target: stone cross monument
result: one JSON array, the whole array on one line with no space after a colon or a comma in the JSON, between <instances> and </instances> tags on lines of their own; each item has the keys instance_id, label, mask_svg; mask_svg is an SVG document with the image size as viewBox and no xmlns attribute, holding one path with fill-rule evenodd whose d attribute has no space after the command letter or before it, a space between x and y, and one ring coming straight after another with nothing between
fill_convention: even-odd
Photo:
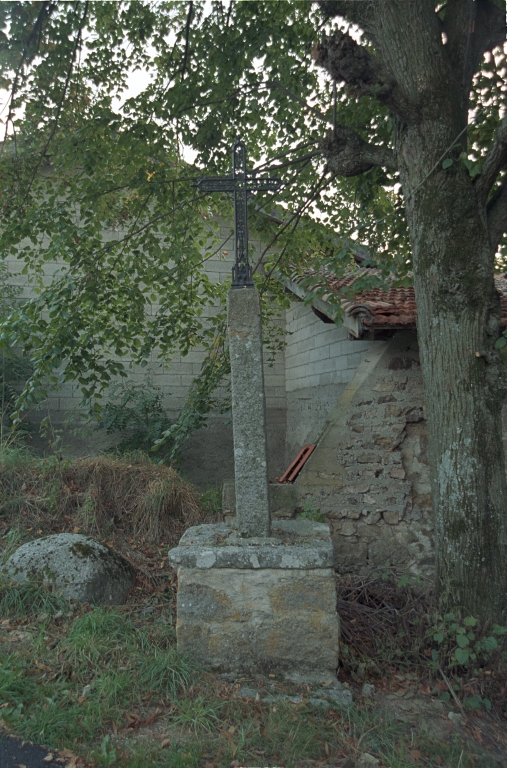
<instances>
[{"instance_id":1,"label":"stone cross monument","mask_svg":"<svg viewBox=\"0 0 507 768\"><path fill-rule=\"evenodd\" d=\"M269 536L271 531L269 501L269 488L267 459L265 406L260 299L252 278L252 269L248 259L248 196L254 191L276 191L282 183L277 179L257 176L247 172L245 144L239 140L232 146L232 174L226 177L207 177L197 181L196 188L206 192L220 191L234 194L235 263L232 272L232 285L228 298L228 318L231 376L235 477L236 506L239 532L243 537Z\"/></svg>"},{"instance_id":2,"label":"stone cross monument","mask_svg":"<svg viewBox=\"0 0 507 768\"><path fill-rule=\"evenodd\" d=\"M303 519L279 520L271 527L269 482L267 471L265 409L260 300L252 280L252 271L248 259L247 199L250 190L277 188L280 182L275 179L259 179L246 172L245 145L239 141L233 146L232 176L202 179L197 186L203 191L233 192L235 209L235 261L232 286L228 298L228 317L231 369L237 522L195 526L185 532L176 548L169 552L170 563L177 569L178 579L176 635L179 651L204 667L228 673L279 674L292 679L338 686L336 678L339 636L332 544L328 525Z\"/></svg>"}]
</instances>

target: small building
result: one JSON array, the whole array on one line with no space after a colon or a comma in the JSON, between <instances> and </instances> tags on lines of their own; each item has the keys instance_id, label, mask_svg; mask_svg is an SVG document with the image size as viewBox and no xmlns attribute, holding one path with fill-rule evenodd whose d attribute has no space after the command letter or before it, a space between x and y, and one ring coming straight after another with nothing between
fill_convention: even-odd
<instances>
[{"instance_id":1,"label":"small building","mask_svg":"<svg viewBox=\"0 0 507 768\"><path fill-rule=\"evenodd\" d=\"M427 575L433 572L433 521L428 459L428 443L424 407L424 392L417 340L417 316L414 288L362 290L353 300L343 299L344 321L341 329L328 322L333 312L321 299L311 307L299 303L286 313L286 328L289 333L285 362L287 409L287 444L292 455L304 443L315 443L316 447L294 484L300 506L325 515L331 526L337 569L342 573L359 573L389 564L405 571ZM359 267L351 276L326 281L331 291L339 292L365 271ZM496 285L502 296L502 326L507 326L507 281L497 276ZM296 295L303 295L297 281L285 280L286 288Z\"/></svg>"},{"instance_id":2,"label":"small building","mask_svg":"<svg viewBox=\"0 0 507 768\"><path fill-rule=\"evenodd\" d=\"M265 381L269 475L278 478L306 443L317 445L293 486L292 493L299 506L326 516L332 527L336 566L342 572L359 572L388 564L428 576L433 570L433 530L424 409L424 394L417 342L417 315L413 288L370 289L358 293L353 300L346 298L346 290L368 270L358 263L345 277L326 279L327 288L338 296L344 313L342 326L333 323L334 310L328 300L315 298L309 305L299 278L288 279L280 277L291 300L290 308L280 312L279 324L286 332L286 349L265 356ZM217 486L234 476L231 414L210 413L207 427L195 432L183 452L182 474L201 486ZM147 372L153 385L160 388L169 417L176 419L194 379L199 376L205 351L195 347L185 357L177 353L163 366L154 356L145 369L131 367L130 381L145 383ZM63 424L77 410L81 396L78 386L68 382L61 390L50 393L46 411L57 429L63 429L63 442L75 454L95 453L105 446L103 431L76 438ZM233 259L232 252L223 251L205 261L209 279L220 283L229 278ZM17 260L8 263L13 283L21 286L23 298L30 299L34 293ZM507 281L497 277L497 287L502 295L502 323L507 326ZM48 261L43 264L45 285L62 265ZM226 242L232 231L229 223L222 223L218 234ZM263 253L262 240L253 233L251 241L256 253Z\"/></svg>"}]
</instances>

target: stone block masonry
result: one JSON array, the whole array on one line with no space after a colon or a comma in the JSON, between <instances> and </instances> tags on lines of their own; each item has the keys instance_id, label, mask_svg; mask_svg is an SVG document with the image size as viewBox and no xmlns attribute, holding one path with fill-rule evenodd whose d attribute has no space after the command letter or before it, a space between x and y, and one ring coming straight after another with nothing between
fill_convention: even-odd
<instances>
[{"instance_id":1,"label":"stone block masonry","mask_svg":"<svg viewBox=\"0 0 507 768\"><path fill-rule=\"evenodd\" d=\"M194 527L185 533L178 547L170 552L169 557L178 574L177 619L176 632L179 651L204 667L216 671L250 674L280 674L288 679L303 680L310 683L336 683L339 643L339 622L337 614L332 548L327 525L304 520L276 521L270 537L251 539L240 538L237 530L226 523Z\"/></svg>"},{"instance_id":2,"label":"stone block masonry","mask_svg":"<svg viewBox=\"0 0 507 768\"><path fill-rule=\"evenodd\" d=\"M399 332L388 342L374 342L347 388L342 394L315 451L296 482L301 505L310 500L314 510L320 509L330 523L334 548L336 568L343 573L360 573L388 565L430 577L433 571L433 531L422 379L415 333Z\"/></svg>"}]
</instances>

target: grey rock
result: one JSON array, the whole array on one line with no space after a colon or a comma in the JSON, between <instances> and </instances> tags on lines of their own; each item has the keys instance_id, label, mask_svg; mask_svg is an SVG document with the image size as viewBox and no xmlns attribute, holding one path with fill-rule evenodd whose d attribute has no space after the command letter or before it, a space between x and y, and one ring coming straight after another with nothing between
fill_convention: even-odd
<instances>
[{"instance_id":1,"label":"grey rock","mask_svg":"<svg viewBox=\"0 0 507 768\"><path fill-rule=\"evenodd\" d=\"M374 696L375 692L375 688L373 685L365 683L362 688L362 692L361 690L362 695L366 697L370 697Z\"/></svg>"},{"instance_id":2,"label":"grey rock","mask_svg":"<svg viewBox=\"0 0 507 768\"><path fill-rule=\"evenodd\" d=\"M452 711L448 713L448 718L454 725L461 726L465 725L465 723L462 717L459 713L456 713Z\"/></svg>"},{"instance_id":3,"label":"grey rock","mask_svg":"<svg viewBox=\"0 0 507 768\"><path fill-rule=\"evenodd\" d=\"M318 689L313 693L314 698L333 706L345 709L351 707L353 704L353 700L351 691L343 686L337 681L330 689Z\"/></svg>"},{"instance_id":4,"label":"grey rock","mask_svg":"<svg viewBox=\"0 0 507 768\"><path fill-rule=\"evenodd\" d=\"M18 548L7 561L1 570L4 576L19 583L25 583L30 580L39 581L50 586L68 599L95 604L120 604L125 603L128 593L135 583L135 571L128 561L108 547L87 536L76 534L63 533L31 541Z\"/></svg>"},{"instance_id":5,"label":"grey rock","mask_svg":"<svg viewBox=\"0 0 507 768\"><path fill-rule=\"evenodd\" d=\"M380 760L368 753L362 753L359 758L357 762L357 768L377 768L380 764Z\"/></svg>"}]
</instances>

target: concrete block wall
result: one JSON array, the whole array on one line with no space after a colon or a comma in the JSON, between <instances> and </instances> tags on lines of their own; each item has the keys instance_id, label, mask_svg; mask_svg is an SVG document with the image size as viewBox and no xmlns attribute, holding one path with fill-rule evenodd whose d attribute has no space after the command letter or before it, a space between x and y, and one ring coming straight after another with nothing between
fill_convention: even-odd
<instances>
[{"instance_id":1,"label":"concrete block wall","mask_svg":"<svg viewBox=\"0 0 507 768\"><path fill-rule=\"evenodd\" d=\"M233 477L232 427L230 414L210 414L207 427L196 433L190 441L185 454L182 471L191 480L204 485L209 484L217 485L224 479ZM149 377L154 386L161 388L164 405L171 419L175 419L181 411L193 380L199 375L206 351L201 347L196 347L184 356L177 353L162 364L154 351L145 369L133 365L128 375L132 382L143 384ZM268 456L270 476L280 474L284 468L285 418L285 371L284 352L276 353L274 361L270 362L266 352L264 365L268 433ZM61 430L65 421L78 412L81 395L78 383L67 382L60 390L51 392L42 410L33 412L32 420L34 424L49 413L54 427ZM233 251L232 228L228 223L220 223L219 233L221 247L217 253L205 261L207 276L215 283L224 282L230 278L234 257ZM74 454L87 454L100 450L111 442L102 430L77 438L66 428L63 440ZM35 294L28 275L21 274L24 264L22 260L10 259L7 266L12 276L10 282L21 287L20 299L31 299ZM49 285L63 265L47 261L42 266L42 284ZM259 257L264 247L254 233L249 240L254 250L254 264ZM155 315L161 305L155 303L146 306L147 315ZM216 312L218 308L208 307L203 315L204 319ZM34 435L33 444L36 449L42 449L44 444ZM105 239L111 239L119 233L106 233ZM124 363L129 364L131 360L123 358ZM279 323L284 324L283 314ZM218 394L225 394L225 387Z\"/></svg>"},{"instance_id":2,"label":"concrete block wall","mask_svg":"<svg viewBox=\"0 0 507 768\"><path fill-rule=\"evenodd\" d=\"M349 339L348 331L331 323L325 323L315 315L310 306L297 301L286 312L287 345L285 351L286 398L287 418L286 459L288 464L295 457L303 444L316 441L326 422L327 418L372 342Z\"/></svg>"}]
</instances>

